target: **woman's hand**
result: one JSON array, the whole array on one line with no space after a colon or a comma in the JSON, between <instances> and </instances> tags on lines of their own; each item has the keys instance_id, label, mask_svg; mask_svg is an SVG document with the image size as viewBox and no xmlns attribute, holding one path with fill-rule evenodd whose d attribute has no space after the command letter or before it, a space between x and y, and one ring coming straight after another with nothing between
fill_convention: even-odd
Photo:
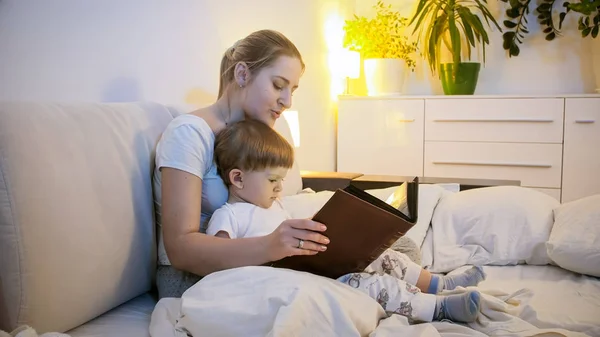
<instances>
[{"instance_id":1,"label":"woman's hand","mask_svg":"<svg viewBox=\"0 0 600 337\"><path fill-rule=\"evenodd\" d=\"M283 221L278 228L270 234L266 236L267 242L267 255L270 261L275 261L289 256L300 255L313 255L326 250L326 246L329 242L329 239L320 233L326 230L326 227L322 224L309 219L292 219Z\"/></svg>"}]
</instances>

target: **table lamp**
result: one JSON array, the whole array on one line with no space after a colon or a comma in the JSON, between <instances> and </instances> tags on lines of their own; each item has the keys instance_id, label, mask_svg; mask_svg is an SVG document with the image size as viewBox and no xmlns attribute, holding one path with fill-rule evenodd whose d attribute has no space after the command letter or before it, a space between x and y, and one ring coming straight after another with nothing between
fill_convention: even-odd
<instances>
[{"instance_id":1,"label":"table lamp","mask_svg":"<svg viewBox=\"0 0 600 337\"><path fill-rule=\"evenodd\" d=\"M291 135L293 140L293 144L296 149L300 146L300 137L299 126L298 111L292 110L287 110L283 112L283 116L287 122L290 129Z\"/></svg>"},{"instance_id":2,"label":"table lamp","mask_svg":"<svg viewBox=\"0 0 600 337\"><path fill-rule=\"evenodd\" d=\"M344 95L350 95L350 79L358 79L360 76L360 53L355 51L345 50L341 53L339 63L340 61L341 70L346 80L346 87Z\"/></svg>"}]
</instances>

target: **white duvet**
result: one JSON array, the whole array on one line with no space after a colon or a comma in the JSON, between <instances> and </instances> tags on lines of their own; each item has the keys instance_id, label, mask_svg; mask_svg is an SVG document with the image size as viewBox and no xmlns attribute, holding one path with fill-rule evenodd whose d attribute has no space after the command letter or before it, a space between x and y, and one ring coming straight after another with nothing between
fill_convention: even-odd
<instances>
[{"instance_id":1,"label":"white duvet","mask_svg":"<svg viewBox=\"0 0 600 337\"><path fill-rule=\"evenodd\" d=\"M395 336L584 336L583 334L557 329L540 329L520 318L521 313L527 308L527 315L533 314L527 304L531 294L528 290L522 289L510 294L492 290L483 290L481 312L476 322L465 326L446 322L424 323L410 325L404 316L394 315L388 317L377 302L361 292L336 281L302 272L266 267L244 267L211 274L186 291L181 299L165 298L160 300L153 311L150 328L151 336L209 336L213 337L226 336L371 336L376 337ZM455 292L465 291L461 288Z\"/></svg>"}]
</instances>

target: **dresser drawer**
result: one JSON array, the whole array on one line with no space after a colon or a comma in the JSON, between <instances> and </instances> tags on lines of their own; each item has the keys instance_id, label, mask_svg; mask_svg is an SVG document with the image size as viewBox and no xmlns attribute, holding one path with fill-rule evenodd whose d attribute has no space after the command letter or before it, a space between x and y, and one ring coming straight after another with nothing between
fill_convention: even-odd
<instances>
[{"instance_id":1,"label":"dresser drawer","mask_svg":"<svg viewBox=\"0 0 600 337\"><path fill-rule=\"evenodd\" d=\"M565 123L562 202L567 202L600 193L600 98L570 98L566 100Z\"/></svg>"},{"instance_id":2,"label":"dresser drawer","mask_svg":"<svg viewBox=\"0 0 600 337\"><path fill-rule=\"evenodd\" d=\"M437 177L521 180L521 186L547 188L561 188L562 144L526 144L504 143L456 142L425 142L424 165L424 175Z\"/></svg>"},{"instance_id":3,"label":"dresser drawer","mask_svg":"<svg viewBox=\"0 0 600 337\"><path fill-rule=\"evenodd\" d=\"M343 100L339 101L338 121L337 170L341 172L357 172L367 174L421 176L423 171L423 139L424 101L420 99L410 100L383 100Z\"/></svg>"},{"instance_id":4,"label":"dresser drawer","mask_svg":"<svg viewBox=\"0 0 600 337\"><path fill-rule=\"evenodd\" d=\"M564 100L559 98L521 99L472 99L432 99L426 101L425 126L425 140L450 141L505 142L552 143L561 143L563 135L563 120Z\"/></svg>"}]
</instances>

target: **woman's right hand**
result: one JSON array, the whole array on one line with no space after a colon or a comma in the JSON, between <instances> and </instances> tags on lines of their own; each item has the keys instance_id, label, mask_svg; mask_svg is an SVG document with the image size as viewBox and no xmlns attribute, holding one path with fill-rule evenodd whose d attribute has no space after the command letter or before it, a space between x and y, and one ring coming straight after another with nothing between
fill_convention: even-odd
<instances>
[{"instance_id":1,"label":"woman's right hand","mask_svg":"<svg viewBox=\"0 0 600 337\"><path fill-rule=\"evenodd\" d=\"M276 261L289 256L300 255L313 255L326 250L329 239L319 232L324 232L326 228L323 224L309 219L292 219L283 221L277 229L270 234L266 236L267 242L267 253L270 261ZM302 248L298 247L302 239Z\"/></svg>"}]
</instances>

